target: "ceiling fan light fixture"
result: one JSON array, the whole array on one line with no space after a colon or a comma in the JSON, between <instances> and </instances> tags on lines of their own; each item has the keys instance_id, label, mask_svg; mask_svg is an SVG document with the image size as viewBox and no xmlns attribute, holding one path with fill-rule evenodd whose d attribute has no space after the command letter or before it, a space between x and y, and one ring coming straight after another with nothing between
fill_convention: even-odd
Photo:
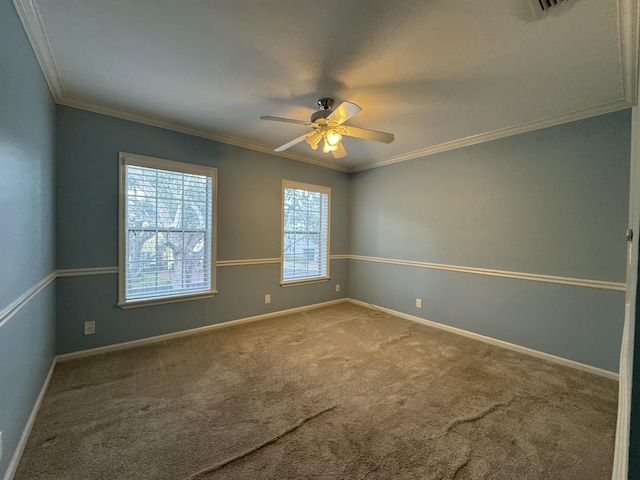
<instances>
[{"instance_id":1,"label":"ceiling fan light fixture","mask_svg":"<svg viewBox=\"0 0 640 480\"><path fill-rule=\"evenodd\" d=\"M331 129L326 132L325 137L325 143L332 147L337 147L338 143L341 141L342 135L335 130Z\"/></svg>"},{"instance_id":2,"label":"ceiling fan light fixture","mask_svg":"<svg viewBox=\"0 0 640 480\"><path fill-rule=\"evenodd\" d=\"M328 152L335 151L338 147L338 145L330 146L332 145L327 144L326 140L323 147L323 152L326 153L330 153Z\"/></svg>"},{"instance_id":3,"label":"ceiling fan light fixture","mask_svg":"<svg viewBox=\"0 0 640 480\"><path fill-rule=\"evenodd\" d=\"M316 150L321 139L322 139L323 135L321 132L317 131L311 133L307 136L305 140L310 146L313 150Z\"/></svg>"},{"instance_id":4,"label":"ceiling fan light fixture","mask_svg":"<svg viewBox=\"0 0 640 480\"><path fill-rule=\"evenodd\" d=\"M332 152L337 150L341 140L342 136L337 131L333 130L328 130L324 135L324 139L323 152L326 153Z\"/></svg>"},{"instance_id":5,"label":"ceiling fan light fixture","mask_svg":"<svg viewBox=\"0 0 640 480\"><path fill-rule=\"evenodd\" d=\"M344 125L342 124L363 110L357 105L350 102L342 102L335 110L332 108L334 103L333 99L327 97L319 99L318 103L321 109L313 113L309 122L301 120L269 116L261 116L260 120L270 120L313 127L311 131L296 138L274 149L277 152L282 152L305 140L312 150L318 150L319 142L324 139L323 146L323 153L332 153L334 158L343 158L347 153L341 141L343 135L386 143L390 143L395 138L392 134Z\"/></svg>"}]
</instances>

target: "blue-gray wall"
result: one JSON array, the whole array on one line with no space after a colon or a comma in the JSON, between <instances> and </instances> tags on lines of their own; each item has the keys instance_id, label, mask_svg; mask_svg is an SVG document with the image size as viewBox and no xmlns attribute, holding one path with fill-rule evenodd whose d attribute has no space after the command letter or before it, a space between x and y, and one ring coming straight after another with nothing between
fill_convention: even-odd
<instances>
[{"instance_id":1,"label":"blue-gray wall","mask_svg":"<svg viewBox=\"0 0 640 480\"><path fill-rule=\"evenodd\" d=\"M179 133L67 107L57 107L57 265L63 272L81 268L117 267L118 223L118 152L122 151L171 160L211 166L218 168L218 228L217 261L280 258L282 179L288 179L332 187L331 250L332 255L346 254L348 245L348 174ZM260 314L343 298L347 290L335 291L335 284L347 285L346 259L331 260L331 282L281 288L279 264L217 267L217 295L209 299L125 310L117 307L117 274L72 276L59 278L57 284L57 352L63 353L139 339ZM96 321L96 335L83 336L83 321ZM265 293L271 293L271 304L264 305Z\"/></svg>"},{"instance_id":2,"label":"blue-gray wall","mask_svg":"<svg viewBox=\"0 0 640 480\"><path fill-rule=\"evenodd\" d=\"M627 110L350 175L186 135L53 104L35 58L10 0L0 0L0 210L2 214L0 233L0 313L7 309L57 268L66 274L82 268L117 267L118 151L218 167L218 260L273 258L280 256L281 182L283 178L333 187L331 254L350 254L451 265L616 282L625 281L625 242L628 202L630 115ZM624 305L624 292L364 261L335 259L331 264L331 282L281 289L277 264L218 268L218 295L210 299L128 310L117 308L117 274L68 276L50 283L0 320L0 427L3 434L4 454L0 466L0 478L4 475L56 351L64 353L187 329L348 296L613 371L617 371ZM97 334L82 336L82 323L96 320ZM423 298L423 309L414 308L415 297ZM264 293L271 293L273 303L264 306ZM336 282L344 286L339 294L334 291Z\"/></svg>"},{"instance_id":3,"label":"blue-gray wall","mask_svg":"<svg viewBox=\"0 0 640 480\"><path fill-rule=\"evenodd\" d=\"M55 282L50 282L38 293L23 302L16 302L55 271L54 218L54 105L47 86L15 10L9 0L0 0L0 213L0 313L0 350L0 429L3 435L3 457L0 463L0 479L4 476L54 357L55 341ZM16 306L8 316L10 305Z\"/></svg>"},{"instance_id":4,"label":"blue-gray wall","mask_svg":"<svg viewBox=\"0 0 640 480\"><path fill-rule=\"evenodd\" d=\"M611 282L625 282L630 143L630 111L622 111L353 174L350 186L350 253L356 255ZM348 292L350 297L609 370L617 372L624 313L624 292L350 259ZM415 308L415 298L423 298L423 309Z\"/></svg>"}]
</instances>

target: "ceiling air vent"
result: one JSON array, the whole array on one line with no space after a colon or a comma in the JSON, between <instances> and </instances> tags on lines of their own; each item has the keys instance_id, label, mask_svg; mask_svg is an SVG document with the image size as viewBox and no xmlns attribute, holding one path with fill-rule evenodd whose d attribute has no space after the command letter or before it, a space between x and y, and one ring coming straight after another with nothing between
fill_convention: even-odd
<instances>
[{"instance_id":1,"label":"ceiling air vent","mask_svg":"<svg viewBox=\"0 0 640 480\"><path fill-rule=\"evenodd\" d=\"M529 0L529 2L536 16L536 17L540 17L547 13L555 7L563 3L566 0Z\"/></svg>"}]
</instances>

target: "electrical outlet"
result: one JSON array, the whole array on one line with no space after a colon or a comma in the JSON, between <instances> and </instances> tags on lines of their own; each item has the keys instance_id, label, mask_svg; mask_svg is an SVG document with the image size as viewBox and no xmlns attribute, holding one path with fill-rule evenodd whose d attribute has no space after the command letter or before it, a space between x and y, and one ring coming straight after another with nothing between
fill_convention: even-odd
<instances>
[{"instance_id":1,"label":"electrical outlet","mask_svg":"<svg viewBox=\"0 0 640 480\"><path fill-rule=\"evenodd\" d=\"M271 295L269 294L265 294L265 304L270 304L271 302Z\"/></svg>"},{"instance_id":2,"label":"electrical outlet","mask_svg":"<svg viewBox=\"0 0 640 480\"><path fill-rule=\"evenodd\" d=\"M95 321L86 321L88 322L84 322L84 335L88 335L95 334Z\"/></svg>"},{"instance_id":3,"label":"electrical outlet","mask_svg":"<svg viewBox=\"0 0 640 480\"><path fill-rule=\"evenodd\" d=\"M418 298L416 298L416 307L418 308L422 308L422 299Z\"/></svg>"},{"instance_id":4,"label":"electrical outlet","mask_svg":"<svg viewBox=\"0 0 640 480\"><path fill-rule=\"evenodd\" d=\"M340 292L340 284L336 284L335 288L336 292Z\"/></svg>"}]
</instances>

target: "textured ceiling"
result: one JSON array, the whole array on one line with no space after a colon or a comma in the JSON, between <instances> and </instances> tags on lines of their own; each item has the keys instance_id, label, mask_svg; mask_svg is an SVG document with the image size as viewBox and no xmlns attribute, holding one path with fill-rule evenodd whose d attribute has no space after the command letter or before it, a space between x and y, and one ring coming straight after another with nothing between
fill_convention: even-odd
<instances>
[{"instance_id":1,"label":"textured ceiling","mask_svg":"<svg viewBox=\"0 0 640 480\"><path fill-rule=\"evenodd\" d=\"M258 120L264 114L307 120L323 95L356 103L364 110L346 123L395 134L395 142L384 144L353 138L343 140L349 156L337 160L319 150L314 153L304 141L282 155L346 170L362 169L631 106L635 89L636 0L567 0L542 18L536 18L527 0L391 0L341 1L273 0L266 2L247 0L13 0L57 102L190 133L266 152L308 131L305 126Z\"/></svg>"}]
</instances>

